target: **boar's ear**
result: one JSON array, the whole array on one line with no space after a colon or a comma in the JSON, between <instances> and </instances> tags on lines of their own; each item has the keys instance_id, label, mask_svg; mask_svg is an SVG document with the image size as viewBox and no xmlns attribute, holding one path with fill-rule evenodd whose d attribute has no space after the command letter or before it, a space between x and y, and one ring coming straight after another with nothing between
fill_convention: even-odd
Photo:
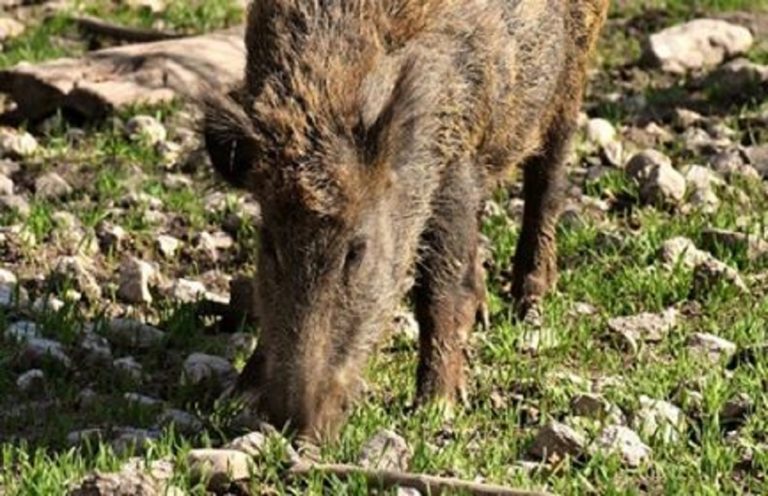
<instances>
[{"instance_id":1,"label":"boar's ear","mask_svg":"<svg viewBox=\"0 0 768 496\"><path fill-rule=\"evenodd\" d=\"M375 70L367 79L363 89L363 101L361 120L362 134L361 139L366 164L375 165L389 164L395 166L403 162L403 158L416 152L415 146L420 142L415 130L421 135L429 131L426 127L433 121L430 116L435 87L425 79L422 64L423 57L411 56L387 61Z\"/></svg>"},{"instance_id":2,"label":"boar's ear","mask_svg":"<svg viewBox=\"0 0 768 496\"><path fill-rule=\"evenodd\" d=\"M206 96L203 103L204 111L203 127L202 131L207 152L214 168L222 177L226 181L236 187L245 188L249 187L254 171L256 155L256 139L252 125L235 91L227 95L212 93Z\"/></svg>"}]
</instances>

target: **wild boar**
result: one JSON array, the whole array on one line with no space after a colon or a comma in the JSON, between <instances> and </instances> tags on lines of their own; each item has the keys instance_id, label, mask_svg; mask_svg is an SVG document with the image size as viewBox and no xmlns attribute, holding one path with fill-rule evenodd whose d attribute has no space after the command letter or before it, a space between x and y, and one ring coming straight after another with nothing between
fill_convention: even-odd
<instances>
[{"instance_id":1,"label":"wild boar","mask_svg":"<svg viewBox=\"0 0 768 496\"><path fill-rule=\"evenodd\" d=\"M483 200L512 167L523 167L525 210L520 240L514 260L513 296L522 311L536 305L556 279L555 233L565 157L582 100L588 61L606 15L609 0L259 0L250 7L246 32L247 68L242 86L226 95L208 95L204 128L206 147L216 170L230 183L251 192L263 206L257 281L262 308L259 346L238 380L238 389L255 399L255 407L274 424L290 423L299 433L314 436L333 434L344 418L358 384L360 371L399 302L411 290L420 330L416 401L438 400L451 404L465 395L465 347L479 308L484 304L484 276L478 258L479 214Z\"/></svg>"}]
</instances>

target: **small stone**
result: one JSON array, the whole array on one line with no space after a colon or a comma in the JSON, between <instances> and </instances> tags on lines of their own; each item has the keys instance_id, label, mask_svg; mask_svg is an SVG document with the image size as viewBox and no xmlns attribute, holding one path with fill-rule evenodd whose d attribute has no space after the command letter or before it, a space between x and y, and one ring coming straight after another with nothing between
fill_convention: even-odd
<instances>
[{"instance_id":1,"label":"small stone","mask_svg":"<svg viewBox=\"0 0 768 496\"><path fill-rule=\"evenodd\" d=\"M644 461L650 458L652 451L650 447L643 443L637 433L626 427L622 426L607 426L599 435L595 443L598 451L611 454L616 454L620 457L624 464L630 467L637 467Z\"/></svg>"},{"instance_id":2,"label":"small stone","mask_svg":"<svg viewBox=\"0 0 768 496\"><path fill-rule=\"evenodd\" d=\"M226 352L226 358L231 361L235 361L238 357L250 357L255 350L258 341L254 335L250 333L240 332L231 334L227 341Z\"/></svg>"},{"instance_id":3,"label":"small stone","mask_svg":"<svg viewBox=\"0 0 768 496\"><path fill-rule=\"evenodd\" d=\"M211 260L216 262L219 258L219 252L230 248L234 245L234 241L230 235L222 231L212 233L204 232L200 233L195 240L197 249L206 255Z\"/></svg>"},{"instance_id":4,"label":"small stone","mask_svg":"<svg viewBox=\"0 0 768 496\"><path fill-rule=\"evenodd\" d=\"M734 177L740 177L751 178L756 180L760 180L760 175L756 169L748 164L745 158L739 150L726 150L712 156L707 160L708 164L712 169L726 178L731 181Z\"/></svg>"},{"instance_id":5,"label":"small stone","mask_svg":"<svg viewBox=\"0 0 768 496\"><path fill-rule=\"evenodd\" d=\"M719 414L721 424L728 430L734 430L743 425L748 417L754 409L754 403L750 396L744 393L740 393L735 397L726 402Z\"/></svg>"},{"instance_id":6,"label":"small stone","mask_svg":"<svg viewBox=\"0 0 768 496\"><path fill-rule=\"evenodd\" d=\"M204 382L214 381L222 385L228 384L236 377L236 371L230 362L221 357L199 353L192 353L184 362L182 369L181 384L195 385Z\"/></svg>"},{"instance_id":7,"label":"small stone","mask_svg":"<svg viewBox=\"0 0 768 496\"><path fill-rule=\"evenodd\" d=\"M683 237L676 237L668 240L663 243L659 251L659 258L663 264L669 267L673 267L679 263L684 267L693 268L700 263L704 262L713 258L711 254L697 248L694 243L690 239Z\"/></svg>"},{"instance_id":8,"label":"small stone","mask_svg":"<svg viewBox=\"0 0 768 496\"><path fill-rule=\"evenodd\" d=\"M194 183L190 177L186 175L182 174L167 174L163 179L163 184L167 189L172 190L180 190L191 189Z\"/></svg>"},{"instance_id":9,"label":"small stone","mask_svg":"<svg viewBox=\"0 0 768 496\"><path fill-rule=\"evenodd\" d=\"M227 449L192 449L187 456L187 464L192 474L198 478L207 477L209 490L217 490L233 480L239 480L248 478L250 474L250 458L247 454L237 450Z\"/></svg>"},{"instance_id":10,"label":"small stone","mask_svg":"<svg viewBox=\"0 0 768 496\"><path fill-rule=\"evenodd\" d=\"M13 180L8 177L4 175L0 174L0 195L5 196L12 196L14 193L14 184Z\"/></svg>"},{"instance_id":11,"label":"small stone","mask_svg":"<svg viewBox=\"0 0 768 496\"><path fill-rule=\"evenodd\" d=\"M5 284L10 284L14 285L18 283L17 277L14 273L9 270L0 267L0 283Z\"/></svg>"},{"instance_id":12,"label":"small stone","mask_svg":"<svg viewBox=\"0 0 768 496\"><path fill-rule=\"evenodd\" d=\"M184 303L193 303L205 297L206 293L206 286L200 282L187 279L177 279L174 283L171 292L171 297L175 300Z\"/></svg>"},{"instance_id":13,"label":"small stone","mask_svg":"<svg viewBox=\"0 0 768 496\"><path fill-rule=\"evenodd\" d=\"M185 434L197 434L201 432L204 427L202 422L193 414L180 410L171 408L166 410L158 417L157 424L162 427L171 426L178 432Z\"/></svg>"},{"instance_id":14,"label":"small stone","mask_svg":"<svg viewBox=\"0 0 768 496\"><path fill-rule=\"evenodd\" d=\"M10 17L0 17L0 43L20 36L25 30L25 25Z\"/></svg>"},{"instance_id":15,"label":"small stone","mask_svg":"<svg viewBox=\"0 0 768 496\"><path fill-rule=\"evenodd\" d=\"M116 430L116 436L111 440L110 445L117 455L124 454L130 452L142 452L153 442L159 438L159 432L152 431L145 429L140 429L129 427L124 427Z\"/></svg>"},{"instance_id":16,"label":"small stone","mask_svg":"<svg viewBox=\"0 0 768 496\"><path fill-rule=\"evenodd\" d=\"M684 130L695 126L704 123L705 120L703 116L697 112L684 108L676 108L674 112L673 123L678 130Z\"/></svg>"},{"instance_id":17,"label":"small stone","mask_svg":"<svg viewBox=\"0 0 768 496\"><path fill-rule=\"evenodd\" d=\"M86 355L85 359L89 364L94 365L108 364L112 362L112 355L111 348L107 339L93 332L85 332L80 341L80 347L85 351Z\"/></svg>"},{"instance_id":18,"label":"small stone","mask_svg":"<svg viewBox=\"0 0 768 496\"><path fill-rule=\"evenodd\" d=\"M583 393L574 397L571 402L571 408L574 414L598 420L608 420L613 423L622 424L625 422L624 416L620 409L605 399L602 395L591 393Z\"/></svg>"},{"instance_id":19,"label":"small stone","mask_svg":"<svg viewBox=\"0 0 768 496\"><path fill-rule=\"evenodd\" d=\"M167 7L166 1L162 0L123 0L124 3L129 7L133 9L145 9L149 11L154 14L159 14L165 11Z\"/></svg>"},{"instance_id":20,"label":"small stone","mask_svg":"<svg viewBox=\"0 0 768 496\"><path fill-rule=\"evenodd\" d=\"M162 494L167 496L167 492L161 491L157 482L149 475L138 472L132 472L128 473L121 472L119 473L95 473L87 475L76 484L67 494L69 496L123 496L136 495L145 496Z\"/></svg>"},{"instance_id":21,"label":"small stone","mask_svg":"<svg viewBox=\"0 0 768 496\"><path fill-rule=\"evenodd\" d=\"M118 359L113 361L113 368L124 376L135 382L141 382L143 375L143 368L140 363L137 362L134 357L130 356Z\"/></svg>"},{"instance_id":22,"label":"small stone","mask_svg":"<svg viewBox=\"0 0 768 496\"><path fill-rule=\"evenodd\" d=\"M39 148L37 140L33 136L27 132L5 127L0 127L0 156L12 158L21 158L28 157L34 154Z\"/></svg>"},{"instance_id":23,"label":"small stone","mask_svg":"<svg viewBox=\"0 0 768 496\"><path fill-rule=\"evenodd\" d=\"M358 462L362 466L368 469L398 471L407 471L412 455L411 449L405 439L391 430L381 429L362 446Z\"/></svg>"},{"instance_id":24,"label":"small stone","mask_svg":"<svg viewBox=\"0 0 768 496\"><path fill-rule=\"evenodd\" d=\"M685 416L679 408L666 401L653 399L646 396L639 396L640 408L633 417L633 425L645 439L651 439L656 438L665 443L675 442L679 439L679 435L685 424Z\"/></svg>"},{"instance_id":25,"label":"small stone","mask_svg":"<svg viewBox=\"0 0 768 496\"><path fill-rule=\"evenodd\" d=\"M686 182L684 176L670 165L663 165L651 169L645 182L641 183L640 195L646 203L662 205L675 205L680 203L684 199L686 192Z\"/></svg>"},{"instance_id":26,"label":"small stone","mask_svg":"<svg viewBox=\"0 0 768 496\"><path fill-rule=\"evenodd\" d=\"M536 354L549 349L557 347L560 343L560 339L558 334L554 328L548 327L541 327L539 316L530 315L534 318L533 324L524 330L517 342L517 348L520 352L530 354Z\"/></svg>"},{"instance_id":27,"label":"small stone","mask_svg":"<svg viewBox=\"0 0 768 496\"><path fill-rule=\"evenodd\" d=\"M96 403L98 399L98 395L93 389L89 388L85 388L79 392L76 398L76 403L79 409L88 409L93 407Z\"/></svg>"},{"instance_id":28,"label":"small stone","mask_svg":"<svg viewBox=\"0 0 768 496\"><path fill-rule=\"evenodd\" d=\"M651 313L645 312L631 316L621 317L616 317L609 319L608 324L609 331L619 338L624 345L634 352L638 350L640 342L648 342L652 343L659 342L664 338L669 331L677 325L677 312L674 308L670 308L661 313Z\"/></svg>"},{"instance_id":29,"label":"small stone","mask_svg":"<svg viewBox=\"0 0 768 496\"><path fill-rule=\"evenodd\" d=\"M29 394L30 393L39 393L45 388L45 375L43 371L38 369L33 369L24 373L18 377L16 383L17 387L21 392Z\"/></svg>"},{"instance_id":30,"label":"small stone","mask_svg":"<svg viewBox=\"0 0 768 496\"><path fill-rule=\"evenodd\" d=\"M72 367L72 361L66 353L63 345L57 341L41 338L32 338L25 341L20 352L19 361L20 365L25 368L36 367L41 367L49 363L68 369Z\"/></svg>"},{"instance_id":31,"label":"small stone","mask_svg":"<svg viewBox=\"0 0 768 496\"><path fill-rule=\"evenodd\" d=\"M0 212L13 212L24 218L30 214L31 208L27 200L23 196L17 195L2 195L0 198Z\"/></svg>"},{"instance_id":32,"label":"small stone","mask_svg":"<svg viewBox=\"0 0 768 496\"><path fill-rule=\"evenodd\" d=\"M262 432L255 431L239 437L233 440L226 445L225 448L241 451L255 458L263 455L264 451L267 447L268 437Z\"/></svg>"},{"instance_id":33,"label":"small stone","mask_svg":"<svg viewBox=\"0 0 768 496\"><path fill-rule=\"evenodd\" d=\"M594 145L598 147L604 147L609 144L615 142L617 135L615 127L606 119L598 118L588 120L585 131L587 140Z\"/></svg>"},{"instance_id":34,"label":"small stone","mask_svg":"<svg viewBox=\"0 0 768 496\"><path fill-rule=\"evenodd\" d=\"M134 141L141 141L148 145L154 146L166 140L167 136L166 128L154 117L147 115L137 115L129 120L126 124L126 131L130 139Z\"/></svg>"},{"instance_id":35,"label":"small stone","mask_svg":"<svg viewBox=\"0 0 768 496\"><path fill-rule=\"evenodd\" d=\"M66 304L64 301L52 295L47 295L38 298L33 302L32 309L35 313L43 314L48 313L55 313L63 309Z\"/></svg>"},{"instance_id":36,"label":"small stone","mask_svg":"<svg viewBox=\"0 0 768 496\"><path fill-rule=\"evenodd\" d=\"M701 232L703 244L710 249L715 249L719 247L723 247L733 251L746 253L747 257L752 261L760 260L764 258L768 258L768 241L765 240L755 235L721 229L707 228Z\"/></svg>"},{"instance_id":37,"label":"small stone","mask_svg":"<svg viewBox=\"0 0 768 496\"><path fill-rule=\"evenodd\" d=\"M768 82L768 66L758 64L744 58L740 58L729 62L721 66L710 74L705 80L705 84L716 89L720 98L737 98L758 91L761 86Z\"/></svg>"},{"instance_id":38,"label":"small stone","mask_svg":"<svg viewBox=\"0 0 768 496\"><path fill-rule=\"evenodd\" d=\"M647 149L632 156L626 165L626 173L633 179L642 184L646 182L652 170L664 166L672 167L672 161L668 156L654 149Z\"/></svg>"},{"instance_id":39,"label":"small stone","mask_svg":"<svg viewBox=\"0 0 768 496\"><path fill-rule=\"evenodd\" d=\"M698 355L706 357L710 362L717 363L724 357L729 358L735 354L737 347L734 343L714 335L705 333L693 333L687 340L687 346Z\"/></svg>"},{"instance_id":40,"label":"small stone","mask_svg":"<svg viewBox=\"0 0 768 496\"><path fill-rule=\"evenodd\" d=\"M551 460L554 458L559 460L569 457L579 457L584 453L587 443L584 436L570 427L560 422L552 421L540 429L537 434L530 449L530 454L538 459Z\"/></svg>"},{"instance_id":41,"label":"small stone","mask_svg":"<svg viewBox=\"0 0 768 496\"><path fill-rule=\"evenodd\" d=\"M167 235L159 235L156 240L156 246L159 253L164 257L168 259L173 259L181 245L181 241L171 236Z\"/></svg>"},{"instance_id":42,"label":"small stone","mask_svg":"<svg viewBox=\"0 0 768 496\"><path fill-rule=\"evenodd\" d=\"M131 319L119 318L115 318L110 321L107 327L107 338L115 345L141 349L151 348L160 344L165 340L165 333L154 327Z\"/></svg>"},{"instance_id":43,"label":"small stone","mask_svg":"<svg viewBox=\"0 0 768 496\"><path fill-rule=\"evenodd\" d=\"M97 226L96 233L102 251L106 253L119 250L122 244L128 237L127 232L121 226L104 221Z\"/></svg>"},{"instance_id":44,"label":"small stone","mask_svg":"<svg viewBox=\"0 0 768 496\"><path fill-rule=\"evenodd\" d=\"M53 200L54 199L59 199L71 195L73 191L72 187L61 176L54 172L50 172L40 176L35 181L34 185L35 191L35 195L37 198Z\"/></svg>"},{"instance_id":45,"label":"small stone","mask_svg":"<svg viewBox=\"0 0 768 496\"><path fill-rule=\"evenodd\" d=\"M58 259L56 263L52 276L54 285L64 288L70 288L70 283L74 284L74 288L84 294L90 301L94 302L101 299L101 288L92 274L90 264L85 258L78 256L66 256Z\"/></svg>"},{"instance_id":46,"label":"small stone","mask_svg":"<svg viewBox=\"0 0 768 496\"><path fill-rule=\"evenodd\" d=\"M746 294L749 290L737 270L720 261L713 258L699 263L694 269L692 293L695 297L705 297L715 288L724 284L735 288L739 291Z\"/></svg>"},{"instance_id":47,"label":"small stone","mask_svg":"<svg viewBox=\"0 0 768 496\"><path fill-rule=\"evenodd\" d=\"M691 128L682 133L682 138L685 150L695 155L713 155L729 149L733 146L733 142L728 138L717 138L713 136L708 132L699 128Z\"/></svg>"},{"instance_id":48,"label":"small stone","mask_svg":"<svg viewBox=\"0 0 768 496\"><path fill-rule=\"evenodd\" d=\"M29 321L18 321L9 325L4 334L5 338L13 340L17 342L23 342L31 339L43 337L36 323Z\"/></svg>"},{"instance_id":49,"label":"small stone","mask_svg":"<svg viewBox=\"0 0 768 496\"><path fill-rule=\"evenodd\" d=\"M697 19L686 23L670 27L650 36L645 49L645 58L666 72L682 74L688 71L716 66L726 59L746 52L755 41L749 29L720 20L710 19Z\"/></svg>"},{"instance_id":50,"label":"small stone","mask_svg":"<svg viewBox=\"0 0 768 496\"><path fill-rule=\"evenodd\" d=\"M393 328L395 335L402 336L411 342L417 342L419 335L419 325L414 315L410 310L404 309L400 309L395 315L393 319Z\"/></svg>"},{"instance_id":51,"label":"small stone","mask_svg":"<svg viewBox=\"0 0 768 496\"><path fill-rule=\"evenodd\" d=\"M153 300L149 286L156 274L154 267L148 263L136 258L128 258L121 264L119 288L117 294L120 298L129 303L151 303Z\"/></svg>"},{"instance_id":52,"label":"small stone","mask_svg":"<svg viewBox=\"0 0 768 496\"><path fill-rule=\"evenodd\" d=\"M104 430L97 428L90 428L69 432L66 437L67 444L71 446L76 446L88 442L97 442L104 437Z\"/></svg>"},{"instance_id":53,"label":"small stone","mask_svg":"<svg viewBox=\"0 0 768 496\"><path fill-rule=\"evenodd\" d=\"M152 408L162 406L163 402L161 400L137 393L130 392L124 394L123 398L127 403L141 407Z\"/></svg>"}]
</instances>

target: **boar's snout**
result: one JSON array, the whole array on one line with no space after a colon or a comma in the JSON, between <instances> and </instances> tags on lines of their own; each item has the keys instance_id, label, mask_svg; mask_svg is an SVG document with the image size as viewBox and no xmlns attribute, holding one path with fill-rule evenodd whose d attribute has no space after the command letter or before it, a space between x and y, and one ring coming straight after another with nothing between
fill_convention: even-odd
<instances>
[{"instance_id":1,"label":"boar's snout","mask_svg":"<svg viewBox=\"0 0 768 496\"><path fill-rule=\"evenodd\" d=\"M256 414L279 429L285 428L298 436L317 441L330 439L336 436L339 428L347 416L349 406L357 394L359 378L353 374L347 374L341 369L329 366L327 360L322 359L322 349L308 350L290 349L280 352L271 351L268 346L263 346L254 354L240 378L239 390L251 392L257 391Z\"/></svg>"}]
</instances>

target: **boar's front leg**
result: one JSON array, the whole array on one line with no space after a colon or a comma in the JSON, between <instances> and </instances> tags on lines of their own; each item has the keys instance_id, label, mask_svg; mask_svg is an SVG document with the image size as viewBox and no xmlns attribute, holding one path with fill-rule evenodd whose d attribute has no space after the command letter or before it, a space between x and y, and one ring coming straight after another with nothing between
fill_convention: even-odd
<instances>
[{"instance_id":1,"label":"boar's front leg","mask_svg":"<svg viewBox=\"0 0 768 496\"><path fill-rule=\"evenodd\" d=\"M545 294L555 283L557 278L556 229L560 210L565 162L567 149L576 119L563 116L557 119L545 134L544 150L540 154L533 157L524 163L524 205L523 224L514 259L512 295L517 304L520 317L526 317L529 311L535 308Z\"/></svg>"},{"instance_id":2,"label":"boar's front leg","mask_svg":"<svg viewBox=\"0 0 768 496\"><path fill-rule=\"evenodd\" d=\"M433 202L434 214L422 239L423 255L419 264L414 295L416 315L420 328L419 362L417 372L417 404L434 400L442 401L449 405L458 399L466 401L466 392L464 372L467 341L485 296L482 265L478 261L478 248L479 236L478 225L479 193L469 168L456 165L448 170L437 198Z\"/></svg>"}]
</instances>

